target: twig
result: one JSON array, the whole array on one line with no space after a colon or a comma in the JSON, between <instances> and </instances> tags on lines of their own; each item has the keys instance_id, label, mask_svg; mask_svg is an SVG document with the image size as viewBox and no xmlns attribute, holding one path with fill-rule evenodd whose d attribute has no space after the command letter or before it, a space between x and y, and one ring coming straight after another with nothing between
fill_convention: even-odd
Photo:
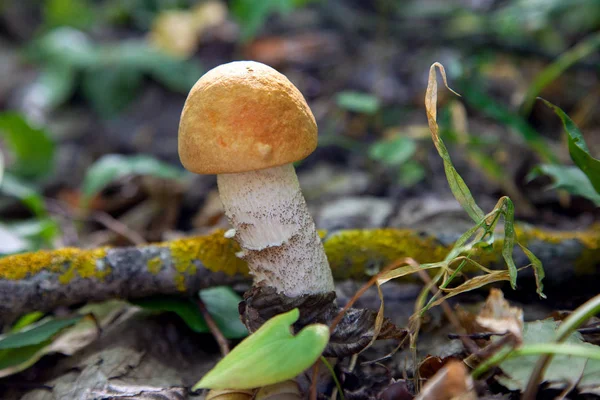
<instances>
[{"instance_id":1,"label":"twig","mask_svg":"<svg viewBox=\"0 0 600 400\"><path fill-rule=\"evenodd\" d=\"M502 333L488 332L481 332L483 333L462 334L450 333L446 336L450 339L460 339L463 337L467 337L473 340L488 340L492 338L490 337L497 336L503 336L507 334L507 332Z\"/></svg>"},{"instance_id":2,"label":"twig","mask_svg":"<svg viewBox=\"0 0 600 400\"><path fill-rule=\"evenodd\" d=\"M87 211L80 208L67 207L66 203L53 199L47 198L45 201L47 205L51 208L53 212L69 218L74 221L86 221L93 220L99 223L108 229L127 239L134 245L143 245L148 243L139 233L132 229L126 224L120 221L103 211L95 211L88 215ZM77 233L75 229L75 236Z\"/></svg>"},{"instance_id":3,"label":"twig","mask_svg":"<svg viewBox=\"0 0 600 400\"><path fill-rule=\"evenodd\" d=\"M460 322L445 299L441 304L442 309L444 313L448 319L455 329L463 331L464 329L460 323ZM433 282L429 275L424 272L426 271L418 271L417 274L422 279L425 284L430 286L431 293L435 296L439 295L441 291ZM467 336L462 335L457 338L461 340L464 347L471 353L473 353L479 350L479 347Z\"/></svg>"},{"instance_id":4,"label":"twig","mask_svg":"<svg viewBox=\"0 0 600 400\"><path fill-rule=\"evenodd\" d=\"M312 371L312 377L310 389L310 400L317 400L317 387L318 379L319 365L320 359L319 359L313 364Z\"/></svg>"},{"instance_id":5,"label":"twig","mask_svg":"<svg viewBox=\"0 0 600 400\"><path fill-rule=\"evenodd\" d=\"M60 306L68 306L93 301L101 301L112 298L136 298L159 294L179 294L186 296L206 287L250 281L245 263L234 255L240 249L234 241L223 238L223 231L217 231L209 235L193 237L136 247L114 248L102 248L90 250L70 248L21 254L0 258L0 325L30 311L50 311ZM358 263L363 263L365 254L381 255L381 249L386 248L386 259L396 260L405 257L408 249L422 262L436 262L451 248L438 242L434 236L424 236L415 231L390 229L370 230L342 230L328 236L324 242L334 277L338 279L366 279L363 267ZM546 282L564 284L581 277L573 273L573 266L585 254L586 263L592 264L600 262L599 232L596 228L580 232L555 232L517 228L520 241L530 243L530 250L539 255L546 272ZM503 262L500 252L485 254L489 267ZM395 251L388 243L403 242ZM520 265L519 254L515 253L515 262Z\"/></svg>"},{"instance_id":6,"label":"twig","mask_svg":"<svg viewBox=\"0 0 600 400\"><path fill-rule=\"evenodd\" d=\"M234 255L238 248L235 242L223 238L223 232L219 231L207 236L174 240L169 242L137 247L117 248L103 248L88 250L69 248L8 256L0 259L0 324L9 323L22 314L33 311L48 312L60 307L115 298L132 299L156 295L178 295L185 296L197 293L201 289L222 285L230 285L249 280L245 263Z\"/></svg>"},{"instance_id":7,"label":"twig","mask_svg":"<svg viewBox=\"0 0 600 400\"><path fill-rule=\"evenodd\" d=\"M95 211L91 216L93 219L103 225L110 230L129 240L133 244L138 246L143 245L148 243L139 233L132 229L131 229L125 224L106 213L101 211Z\"/></svg>"},{"instance_id":8,"label":"twig","mask_svg":"<svg viewBox=\"0 0 600 400\"><path fill-rule=\"evenodd\" d=\"M591 327L586 327L577 329L579 333L584 334L596 334L600 333L600 326L589 326Z\"/></svg>"},{"instance_id":9,"label":"twig","mask_svg":"<svg viewBox=\"0 0 600 400\"><path fill-rule=\"evenodd\" d=\"M208 311L205 304L201 298L197 298L197 305L205 320L209 329L217 342L219 346L221 354L223 357L227 355L230 350L228 341L223 334L217 325L212 316Z\"/></svg>"},{"instance_id":10,"label":"twig","mask_svg":"<svg viewBox=\"0 0 600 400\"><path fill-rule=\"evenodd\" d=\"M388 265L377 274L374 276L360 288L344 307L340 310L338 314L330 326L330 332L333 332L335 328L349 308L351 308L354 304L371 286L375 284L380 277L384 274L405 264L412 265L416 265L415 261L411 258L404 258L395 261Z\"/></svg>"}]
</instances>

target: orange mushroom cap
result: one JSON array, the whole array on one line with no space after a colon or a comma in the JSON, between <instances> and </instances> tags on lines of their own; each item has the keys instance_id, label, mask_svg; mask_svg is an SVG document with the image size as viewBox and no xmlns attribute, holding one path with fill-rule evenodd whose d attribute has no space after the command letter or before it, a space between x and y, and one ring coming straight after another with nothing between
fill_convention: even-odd
<instances>
[{"instance_id":1,"label":"orange mushroom cap","mask_svg":"<svg viewBox=\"0 0 600 400\"><path fill-rule=\"evenodd\" d=\"M267 65L250 61L237 61L216 67L201 77L190 91L183 110L179 127L178 145L180 159L185 168L192 172L200 174L216 174L245 172L278 166L301 160L314 151L317 145L317 126L313 115L300 91L282 74Z\"/></svg>"}]
</instances>

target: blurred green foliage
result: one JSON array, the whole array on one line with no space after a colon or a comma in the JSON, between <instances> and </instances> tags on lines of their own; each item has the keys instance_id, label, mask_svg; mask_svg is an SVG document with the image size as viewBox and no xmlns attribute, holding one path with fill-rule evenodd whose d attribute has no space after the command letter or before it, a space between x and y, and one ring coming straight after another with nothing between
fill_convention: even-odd
<instances>
[{"instance_id":1,"label":"blurred green foliage","mask_svg":"<svg viewBox=\"0 0 600 400\"><path fill-rule=\"evenodd\" d=\"M230 3L230 10L240 25L241 31L241 39L243 42L248 41L255 37L260 29L271 15L278 13L284 15L289 13L295 9L306 5L317 0L262 0L258 1L254 0L232 0Z\"/></svg>"},{"instance_id":2,"label":"blurred green foliage","mask_svg":"<svg viewBox=\"0 0 600 400\"><path fill-rule=\"evenodd\" d=\"M381 163L396 173L396 178L401 185L405 187L410 187L419 182L425 177L425 169L420 163L412 159L417 149L417 142L412 138L399 134L390 140L380 140L369 146L368 155L371 159Z\"/></svg>"},{"instance_id":3,"label":"blurred green foliage","mask_svg":"<svg viewBox=\"0 0 600 400\"><path fill-rule=\"evenodd\" d=\"M45 0L43 7L43 13L44 23L46 28L53 28L63 26L68 26L81 29L87 28L95 21L95 11L89 0Z\"/></svg>"},{"instance_id":4,"label":"blurred green foliage","mask_svg":"<svg viewBox=\"0 0 600 400\"><path fill-rule=\"evenodd\" d=\"M1 223L0 228L4 246L0 246L0 255L3 254L38 249L50 245L59 232L58 224L50 218L46 209L45 202L39 190L39 185L52 173L54 165L55 145L47 132L41 128L35 127L25 120L20 114L12 112L0 113L0 138L6 147L7 156L1 157L3 173L0 177L0 193L13 199L17 199L25 205L33 215L32 219ZM0 204L0 208L11 205L11 200L4 199ZM3 165L10 160L10 164Z\"/></svg>"},{"instance_id":5,"label":"blurred green foliage","mask_svg":"<svg viewBox=\"0 0 600 400\"><path fill-rule=\"evenodd\" d=\"M16 366L25 363L41 350L52 342L53 338L62 331L74 325L84 317L82 314L74 317L63 319L59 319L49 318L4 335L0 336L0 370Z\"/></svg>"},{"instance_id":6,"label":"blurred green foliage","mask_svg":"<svg viewBox=\"0 0 600 400\"><path fill-rule=\"evenodd\" d=\"M560 189L564 190L571 194L581 196L588 199L593 202L596 206L600 207L600 160L593 157L590 153L582 133L577 126L563 110L546 100L542 99L545 104L555 112L562 122L566 133L569 153L576 166L566 166L554 164L542 164L533 169L528 176L530 180L542 175L549 175L554 181L551 188Z\"/></svg>"},{"instance_id":7,"label":"blurred green foliage","mask_svg":"<svg viewBox=\"0 0 600 400\"><path fill-rule=\"evenodd\" d=\"M553 179L553 183L548 189L557 189L564 190L568 193L586 198L591 201L600 208L600 195L596 192L588 179L581 169L575 166L570 166L551 164L541 164L532 169L528 175L528 180L532 180L540 176L545 175Z\"/></svg>"},{"instance_id":8,"label":"blurred green foliage","mask_svg":"<svg viewBox=\"0 0 600 400\"><path fill-rule=\"evenodd\" d=\"M0 134L3 138L5 143L11 151L15 158L15 162L11 166L10 173L24 179L35 180L46 176L52 172L53 166L55 145L46 132L42 129L33 126L26 122L20 114L13 112L0 113Z\"/></svg>"},{"instance_id":9,"label":"blurred green foliage","mask_svg":"<svg viewBox=\"0 0 600 400\"><path fill-rule=\"evenodd\" d=\"M84 206L108 184L117 180L122 177L135 175L142 176L153 176L159 178L174 180L181 179L184 174L184 170L158 160L150 156L144 155L127 156L116 154L108 154L99 159L86 171L86 175L82 184L82 191Z\"/></svg>"},{"instance_id":10,"label":"blurred green foliage","mask_svg":"<svg viewBox=\"0 0 600 400\"><path fill-rule=\"evenodd\" d=\"M371 115L376 114L380 109L380 102L377 97L367 93L352 91L343 91L336 94L335 100L338 106L343 109L354 112Z\"/></svg>"},{"instance_id":11,"label":"blurred green foliage","mask_svg":"<svg viewBox=\"0 0 600 400\"><path fill-rule=\"evenodd\" d=\"M64 27L50 31L31 43L27 49L26 54L31 61L41 66L42 73L37 82L39 92L47 94L46 104L52 108L60 105L69 99L80 82L83 94L97 112L105 118L112 118L138 97L138 92L145 76L149 76L174 92L187 93L202 73L202 69L196 62L177 59L151 47L145 40L127 40L111 44L96 44L82 31Z\"/></svg>"}]
</instances>

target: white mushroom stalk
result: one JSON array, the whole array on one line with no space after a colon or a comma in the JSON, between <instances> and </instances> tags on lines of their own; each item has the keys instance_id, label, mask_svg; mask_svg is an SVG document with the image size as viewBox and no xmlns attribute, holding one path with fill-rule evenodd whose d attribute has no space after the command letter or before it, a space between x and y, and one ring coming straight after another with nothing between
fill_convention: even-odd
<instances>
[{"instance_id":1,"label":"white mushroom stalk","mask_svg":"<svg viewBox=\"0 0 600 400\"><path fill-rule=\"evenodd\" d=\"M290 297L327 292L334 290L333 280L327 259L313 220L309 213L292 163L262 170L218 175L219 192L228 218L235 231L235 238L243 249L239 256L247 261L256 284L270 286Z\"/></svg>"}]
</instances>

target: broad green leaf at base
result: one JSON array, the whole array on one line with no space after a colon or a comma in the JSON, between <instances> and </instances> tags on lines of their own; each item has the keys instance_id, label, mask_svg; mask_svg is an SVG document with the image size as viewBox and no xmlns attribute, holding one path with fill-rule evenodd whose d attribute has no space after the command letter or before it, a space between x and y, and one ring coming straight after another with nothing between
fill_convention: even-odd
<instances>
[{"instance_id":1,"label":"broad green leaf at base","mask_svg":"<svg viewBox=\"0 0 600 400\"><path fill-rule=\"evenodd\" d=\"M268 321L257 331L239 344L195 385L193 391L200 388L221 389L249 389L273 384L293 378L312 365L321 355L329 340L329 330L326 325L318 324L309 325L303 329L294 337L290 331L290 326L299 319L299 309L294 309L288 312L274 317Z\"/></svg>"}]
</instances>

